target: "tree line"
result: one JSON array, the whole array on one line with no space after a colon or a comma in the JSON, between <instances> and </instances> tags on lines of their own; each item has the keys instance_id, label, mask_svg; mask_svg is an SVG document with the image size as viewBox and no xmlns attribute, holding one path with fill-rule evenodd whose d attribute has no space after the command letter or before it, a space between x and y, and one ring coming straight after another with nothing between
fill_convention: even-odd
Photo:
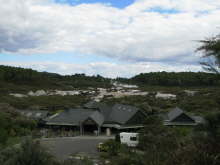
<instances>
[{"instance_id":1,"label":"tree line","mask_svg":"<svg viewBox=\"0 0 220 165\"><path fill-rule=\"evenodd\" d=\"M142 86L168 86L166 87L173 86L182 86L186 87L197 86L219 86L220 84L220 75L211 73L201 72L168 72L162 71L164 72L158 72L142 73L131 78L116 78L116 82L117 81L122 83L135 84Z\"/></svg>"},{"instance_id":2,"label":"tree line","mask_svg":"<svg viewBox=\"0 0 220 165\"><path fill-rule=\"evenodd\" d=\"M65 76L54 73L43 72L39 72L31 69L23 69L25 68L6 66L0 65L0 83L10 83L18 85L22 85L35 86L49 88L54 88L81 87L109 87L110 85L110 79L105 78L99 75L93 76L88 76L84 74L80 74L70 75Z\"/></svg>"},{"instance_id":3,"label":"tree line","mask_svg":"<svg viewBox=\"0 0 220 165\"><path fill-rule=\"evenodd\" d=\"M93 76L88 76L84 74L66 75L65 76L54 73L42 72L38 72L34 70L15 67L5 66L0 66L0 82L10 83L18 85L22 85L35 86L45 88L65 88L72 87L76 88L87 87L111 87L111 79L103 77L99 75ZM128 83L140 85L144 85L167 86L215 86L220 85L220 75L211 73L199 72L152 72L150 73L142 73L131 78L117 78L114 80L124 83Z\"/></svg>"},{"instance_id":4,"label":"tree line","mask_svg":"<svg viewBox=\"0 0 220 165\"><path fill-rule=\"evenodd\" d=\"M154 72L150 73L142 73L136 76L135 76L128 80L130 83L134 83L142 85L147 85L166 86L215 86L220 85L220 76L216 74L201 72L176 72Z\"/></svg>"}]
</instances>

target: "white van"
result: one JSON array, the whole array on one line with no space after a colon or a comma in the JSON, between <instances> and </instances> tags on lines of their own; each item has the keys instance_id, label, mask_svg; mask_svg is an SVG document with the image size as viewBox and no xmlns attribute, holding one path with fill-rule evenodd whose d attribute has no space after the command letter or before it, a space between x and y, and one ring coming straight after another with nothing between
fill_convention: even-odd
<instances>
[{"instance_id":1,"label":"white van","mask_svg":"<svg viewBox=\"0 0 220 165\"><path fill-rule=\"evenodd\" d=\"M120 136L120 140L121 144L125 144L130 147L136 147L138 144L138 133L123 132L119 134Z\"/></svg>"}]
</instances>

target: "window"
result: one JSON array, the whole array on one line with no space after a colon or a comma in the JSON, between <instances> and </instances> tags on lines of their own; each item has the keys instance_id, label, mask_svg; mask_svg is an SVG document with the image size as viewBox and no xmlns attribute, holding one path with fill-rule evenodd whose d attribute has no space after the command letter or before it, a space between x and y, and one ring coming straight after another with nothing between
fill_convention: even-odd
<instances>
[{"instance_id":1,"label":"window","mask_svg":"<svg viewBox=\"0 0 220 165\"><path fill-rule=\"evenodd\" d=\"M137 137L130 137L130 140L133 141L137 141Z\"/></svg>"}]
</instances>

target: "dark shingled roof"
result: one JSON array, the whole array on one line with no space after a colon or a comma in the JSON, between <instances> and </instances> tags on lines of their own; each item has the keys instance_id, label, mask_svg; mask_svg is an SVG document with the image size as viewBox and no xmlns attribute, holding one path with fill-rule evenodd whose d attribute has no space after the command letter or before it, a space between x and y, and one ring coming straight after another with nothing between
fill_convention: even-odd
<instances>
[{"instance_id":1,"label":"dark shingled roof","mask_svg":"<svg viewBox=\"0 0 220 165\"><path fill-rule=\"evenodd\" d=\"M95 121L100 127L102 125L104 121L104 117L103 116L100 112L96 111L89 116L93 121Z\"/></svg>"},{"instance_id":2,"label":"dark shingled roof","mask_svg":"<svg viewBox=\"0 0 220 165\"><path fill-rule=\"evenodd\" d=\"M88 103L84 104L84 105L83 107L87 109L95 109L99 111L103 116L105 121L107 121L109 116L110 115L112 111L112 107L109 106L104 103L102 103L94 101L89 101Z\"/></svg>"},{"instance_id":3,"label":"dark shingled roof","mask_svg":"<svg viewBox=\"0 0 220 165\"><path fill-rule=\"evenodd\" d=\"M91 102L87 103L89 104L84 105L84 108L78 109L73 109L67 110L55 115L50 117L46 120L48 125L78 125L88 119L92 119L95 122L100 126L104 123L110 123L125 124L137 113L139 109L133 106L118 104L116 104L112 107L109 106L103 103Z\"/></svg>"},{"instance_id":4,"label":"dark shingled roof","mask_svg":"<svg viewBox=\"0 0 220 165\"><path fill-rule=\"evenodd\" d=\"M175 119L177 117L183 113L184 113L182 109L181 111L181 109L177 107L175 108L171 111L168 113L168 119L171 121Z\"/></svg>"},{"instance_id":5,"label":"dark shingled roof","mask_svg":"<svg viewBox=\"0 0 220 165\"><path fill-rule=\"evenodd\" d=\"M99 106L99 110L100 112L104 117L105 122L108 122L109 117L112 112L112 107L109 106L105 104L103 104Z\"/></svg>"},{"instance_id":6,"label":"dark shingled roof","mask_svg":"<svg viewBox=\"0 0 220 165\"><path fill-rule=\"evenodd\" d=\"M164 117L164 124L167 125L195 125L199 123L203 122L203 118L199 116L192 116L187 114L181 109L177 107L176 107L165 116ZM174 120L176 119L180 116L183 115L191 120L189 123L189 120L185 121L179 120L181 121L176 120L178 121Z\"/></svg>"},{"instance_id":7,"label":"dark shingled roof","mask_svg":"<svg viewBox=\"0 0 220 165\"><path fill-rule=\"evenodd\" d=\"M91 119L99 125L103 125L102 124L104 121L104 117L97 111L86 109L69 109L71 110L66 110L56 115L54 115L50 117L47 119L47 123L48 125L52 124L69 125L78 125L86 120L90 118Z\"/></svg>"},{"instance_id":8,"label":"dark shingled roof","mask_svg":"<svg viewBox=\"0 0 220 165\"><path fill-rule=\"evenodd\" d=\"M138 108L132 106L119 104L115 104L112 108L112 111L107 120L110 121L115 122L120 124L124 124L132 117L136 114L137 111L138 113Z\"/></svg>"}]
</instances>

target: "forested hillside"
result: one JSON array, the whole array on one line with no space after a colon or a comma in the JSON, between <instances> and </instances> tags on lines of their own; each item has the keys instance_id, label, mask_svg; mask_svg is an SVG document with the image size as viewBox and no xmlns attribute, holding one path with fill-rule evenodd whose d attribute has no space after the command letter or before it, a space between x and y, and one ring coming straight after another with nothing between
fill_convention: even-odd
<instances>
[{"instance_id":1,"label":"forested hillside","mask_svg":"<svg viewBox=\"0 0 220 165\"><path fill-rule=\"evenodd\" d=\"M185 87L198 86L216 86L220 85L220 75L218 74L216 74L201 72L157 72L154 72L150 73L142 73L133 77L129 79L121 78L116 79L121 82L131 83L143 86L149 85L148 86L154 85L152 86L181 86Z\"/></svg>"},{"instance_id":2,"label":"forested hillside","mask_svg":"<svg viewBox=\"0 0 220 165\"><path fill-rule=\"evenodd\" d=\"M110 80L106 78L104 78L98 75L99 76L87 76L84 74L78 74L67 76L63 76L58 74L52 73L42 72L38 72L34 70L15 67L5 66L0 66L0 91L5 91L3 92L12 91L27 91L34 88L39 89L70 89L74 88L95 87L109 87L110 85Z\"/></svg>"},{"instance_id":3,"label":"forested hillside","mask_svg":"<svg viewBox=\"0 0 220 165\"><path fill-rule=\"evenodd\" d=\"M31 69L17 68L19 67L1 66L0 64L0 90L6 89L23 90L31 88L52 89L69 89L73 88L96 87L111 87L111 79L105 78L99 75L95 76L88 76L84 74L79 74L63 76L55 73L39 72ZM220 85L220 75L216 74L201 72L195 73L197 72L153 72L151 73L142 73L131 78L130 79L126 78L118 78L115 80L124 83L135 84L143 86L149 85L148 86L154 85L152 86L186 86L184 87L191 86L216 86Z\"/></svg>"}]
</instances>

